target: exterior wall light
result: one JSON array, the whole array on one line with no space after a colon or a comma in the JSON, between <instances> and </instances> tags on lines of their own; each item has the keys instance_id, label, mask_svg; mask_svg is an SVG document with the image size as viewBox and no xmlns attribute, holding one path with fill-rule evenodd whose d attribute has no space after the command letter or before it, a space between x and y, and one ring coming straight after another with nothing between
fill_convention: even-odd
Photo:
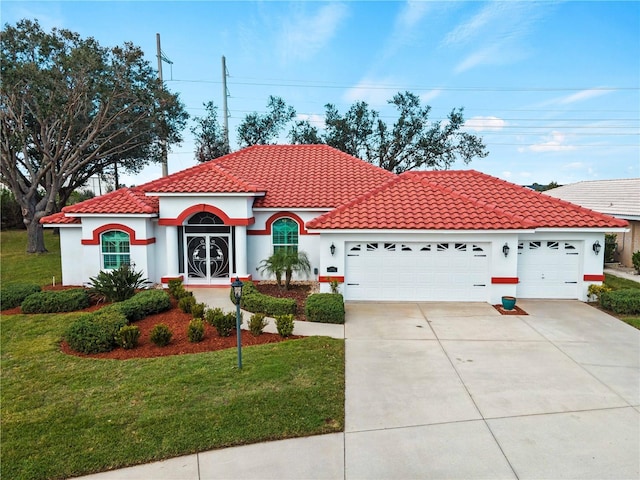
<instances>
[{"instance_id":1,"label":"exterior wall light","mask_svg":"<svg viewBox=\"0 0 640 480\"><path fill-rule=\"evenodd\" d=\"M509 253L510 249L510 248L508 244L509 243L505 243L503 247L502 246L502 251L505 257L507 257Z\"/></svg>"},{"instance_id":2,"label":"exterior wall light","mask_svg":"<svg viewBox=\"0 0 640 480\"><path fill-rule=\"evenodd\" d=\"M600 249L601 251L601 246L598 240L596 240L592 247L593 250L596 255L599 255Z\"/></svg>"},{"instance_id":3,"label":"exterior wall light","mask_svg":"<svg viewBox=\"0 0 640 480\"><path fill-rule=\"evenodd\" d=\"M332 256L334 256L336 249L336 247L333 242L330 247L330 252Z\"/></svg>"},{"instance_id":4,"label":"exterior wall light","mask_svg":"<svg viewBox=\"0 0 640 480\"><path fill-rule=\"evenodd\" d=\"M243 283L237 275L236 278L231 285L236 302L236 319L237 341L237 346L238 368L242 370L241 336L241 330L240 325L241 321L240 306L242 294Z\"/></svg>"}]
</instances>

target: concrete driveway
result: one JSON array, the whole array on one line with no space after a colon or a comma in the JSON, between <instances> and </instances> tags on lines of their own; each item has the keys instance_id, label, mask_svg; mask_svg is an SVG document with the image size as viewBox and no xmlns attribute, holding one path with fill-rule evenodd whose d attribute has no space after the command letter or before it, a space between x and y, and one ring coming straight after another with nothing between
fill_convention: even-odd
<instances>
[{"instance_id":1,"label":"concrete driveway","mask_svg":"<svg viewBox=\"0 0 640 480\"><path fill-rule=\"evenodd\" d=\"M210 451L88 477L95 480L120 479L304 479L308 478L383 479L636 479L640 477L640 332L579 301L518 301L529 316L503 316L487 303L425 303L417 304L349 303L344 331L328 330L328 335L343 334L346 339L346 432Z\"/></svg>"},{"instance_id":2,"label":"concrete driveway","mask_svg":"<svg viewBox=\"0 0 640 480\"><path fill-rule=\"evenodd\" d=\"M640 332L578 301L521 301L517 303L529 316L502 316L488 304L425 303L421 304L348 304L346 326L346 391L345 478L535 478L616 479L640 477Z\"/></svg>"}]
</instances>

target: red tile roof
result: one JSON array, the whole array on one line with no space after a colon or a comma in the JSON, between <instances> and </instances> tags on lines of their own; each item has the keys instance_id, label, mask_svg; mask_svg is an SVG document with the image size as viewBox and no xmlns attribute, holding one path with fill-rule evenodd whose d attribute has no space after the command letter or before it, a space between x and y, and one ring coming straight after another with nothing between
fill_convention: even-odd
<instances>
[{"instance_id":1,"label":"red tile roof","mask_svg":"<svg viewBox=\"0 0 640 480\"><path fill-rule=\"evenodd\" d=\"M378 188L337 209L307 223L307 228L330 229L442 229L449 230L486 229L519 229L540 228L617 227L626 226L625 222L565 202L559 201L505 181L472 170L465 171L406 172Z\"/></svg>"},{"instance_id":2,"label":"red tile roof","mask_svg":"<svg viewBox=\"0 0 640 480\"><path fill-rule=\"evenodd\" d=\"M146 192L202 192L206 193L249 192L266 192L263 197L256 198L254 208L334 208L378 186L394 177L392 173L325 145L268 145L264 146L253 146L141 186Z\"/></svg>"},{"instance_id":3,"label":"red tile roof","mask_svg":"<svg viewBox=\"0 0 640 480\"><path fill-rule=\"evenodd\" d=\"M66 213L83 214L151 214L158 213L159 209L159 202L158 197L152 197L146 196L144 191L138 187L133 188L122 188L104 195L97 197L72 205L63 208L62 212Z\"/></svg>"},{"instance_id":4,"label":"red tile roof","mask_svg":"<svg viewBox=\"0 0 640 480\"><path fill-rule=\"evenodd\" d=\"M41 218L40 221L41 224L81 224L80 218L74 217L67 217L65 213L60 212Z\"/></svg>"},{"instance_id":5,"label":"red tile roof","mask_svg":"<svg viewBox=\"0 0 640 480\"><path fill-rule=\"evenodd\" d=\"M627 226L626 222L544 195L476 171L407 172L399 176L324 145L272 145L250 147L134 188L126 188L64 208L62 213L44 218L43 223L77 223L63 214L159 214L159 195L167 193L244 193L256 195L254 207L289 209L301 208L336 209L307 223L308 228L331 229L525 229L542 227L555 228L601 228Z\"/></svg>"}]
</instances>

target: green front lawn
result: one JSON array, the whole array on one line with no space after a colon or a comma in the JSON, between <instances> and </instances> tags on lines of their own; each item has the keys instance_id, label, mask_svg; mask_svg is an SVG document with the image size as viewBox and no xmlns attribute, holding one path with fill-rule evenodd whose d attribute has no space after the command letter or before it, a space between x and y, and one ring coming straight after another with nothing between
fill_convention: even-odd
<instances>
[{"instance_id":1,"label":"green front lawn","mask_svg":"<svg viewBox=\"0 0 640 480\"><path fill-rule=\"evenodd\" d=\"M604 285L614 290L625 289L635 289L640 290L640 283L620 277L614 276L616 275L605 274L605 278ZM640 316L634 315L620 315L608 312L628 324L640 330Z\"/></svg>"},{"instance_id":2,"label":"green front lawn","mask_svg":"<svg viewBox=\"0 0 640 480\"><path fill-rule=\"evenodd\" d=\"M243 348L243 371L238 371L236 349L197 354L121 361L80 358L60 353L59 343L64 331L79 314L51 314L47 315L0 315L0 381L1 461L2 479L58 479L127 466L226 446L339 431L344 429L344 341L321 336ZM26 255L26 231L0 231L1 283L32 282L45 286L61 279L59 237L45 231L48 254Z\"/></svg>"},{"instance_id":3,"label":"green front lawn","mask_svg":"<svg viewBox=\"0 0 640 480\"><path fill-rule=\"evenodd\" d=\"M0 286L8 283L23 282L35 283L41 286L52 284L53 276L57 284L61 283L60 237L56 235L49 229L45 229L45 244L49 252L41 254L26 254L27 238L27 230L0 231Z\"/></svg>"},{"instance_id":4,"label":"green front lawn","mask_svg":"<svg viewBox=\"0 0 640 480\"><path fill-rule=\"evenodd\" d=\"M235 349L199 354L120 361L80 358L60 353L58 345L61 335L77 314L2 316L0 320L2 350L1 369L2 477L14 479L63 478L233 445L339 431L344 429L344 341L321 336L243 348L243 370L238 372Z\"/></svg>"}]
</instances>

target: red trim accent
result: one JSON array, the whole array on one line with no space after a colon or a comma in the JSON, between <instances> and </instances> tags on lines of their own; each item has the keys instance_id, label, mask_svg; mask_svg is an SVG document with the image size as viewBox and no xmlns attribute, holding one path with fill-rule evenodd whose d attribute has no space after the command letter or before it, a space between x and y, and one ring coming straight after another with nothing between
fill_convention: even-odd
<instances>
[{"instance_id":1,"label":"red trim accent","mask_svg":"<svg viewBox=\"0 0 640 480\"><path fill-rule=\"evenodd\" d=\"M583 278L584 281L603 281L605 280L605 276L604 275L590 274L585 274Z\"/></svg>"},{"instance_id":2,"label":"red trim accent","mask_svg":"<svg viewBox=\"0 0 640 480\"><path fill-rule=\"evenodd\" d=\"M290 218L298 224L299 228L299 235L320 235L317 233L310 233L306 230L304 221L300 217L294 213L290 212L278 212L269 217L266 222L265 229L261 230L248 230L246 235L271 235L272 231L272 226L275 221L281 218Z\"/></svg>"},{"instance_id":3,"label":"red trim accent","mask_svg":"<svg viewBox=\"0 0 640 480\"><path fill-rule=\"evenodd\" d=\"M161 277L161 283L163 283L164 284L169 282L170 280L174 280L178 279L182 281L184 280L184 276L183 275L180 275L176 276L171 276Z\"/></svg>"},{"instance_id":4,"label":"red trim accent","mask_svg":"<svg viewBox=\"0 0 640 480\"><path fill-rule=\"evenodd\" d=\"M186 209L176 218L160 218L158 224L162 226L179 226L183 225L185 220L196 213L203 212L211 213L219 217L223 220L225 225L234 226L245 226L252 225L255 221L254 217L248 218L230 218L228 215L218 208L214 206L206 204L197 204Z\"/></svg>"},{"instance_id":5,"label":"red trim accent","mask_svg":"<svg viewBox=\"0 0 640 480\"><path fill-rule=\"evenodd\" d=\"M147 245L155 243L156 241L155 237L147 239L138 239L134 230L127 226L120 224L113 223L109 224L103 225L92 231L93 238L89 239L81 239L81 245L100 245L100 235L106 231L115 230L125 231L124 232L130 235L130 245Z\"/></svg>"},{"instance_id":6,"label":"red trim accent","mask_svg":"<svg viewBox=\"0 0 640 480\"><path fill-rule=\"evenodd\" d=\"M329 283L334 280L338 281L340 283L344 283L344 276L319 276L319 282L324 283Z\"/></svg>"},{"instance_id":7,"label":"red trim accent","mask_svg":"<svg viewBox=\"0 0 640 480\"><path fill-rule=\"evenodd\" d=\"M491 279L491 283L494 284L517 284L520 282L519 281L518 277L492 277Z\"/></svg>"},{"instance_id":8,"label":"red trim accent","mask_svg":"<svg viewBox=\"0 0 640 480\"><path fill-rule=\"evenodd\" d=\"M249 275L241 277L239 277L240 280L244 282L249 281L253 281L251 280L252 276L250 273ZM234 282L232 281L235 281L235 277L231 278L230 279L230 284Z\"/></svg>"}]
</instances>

